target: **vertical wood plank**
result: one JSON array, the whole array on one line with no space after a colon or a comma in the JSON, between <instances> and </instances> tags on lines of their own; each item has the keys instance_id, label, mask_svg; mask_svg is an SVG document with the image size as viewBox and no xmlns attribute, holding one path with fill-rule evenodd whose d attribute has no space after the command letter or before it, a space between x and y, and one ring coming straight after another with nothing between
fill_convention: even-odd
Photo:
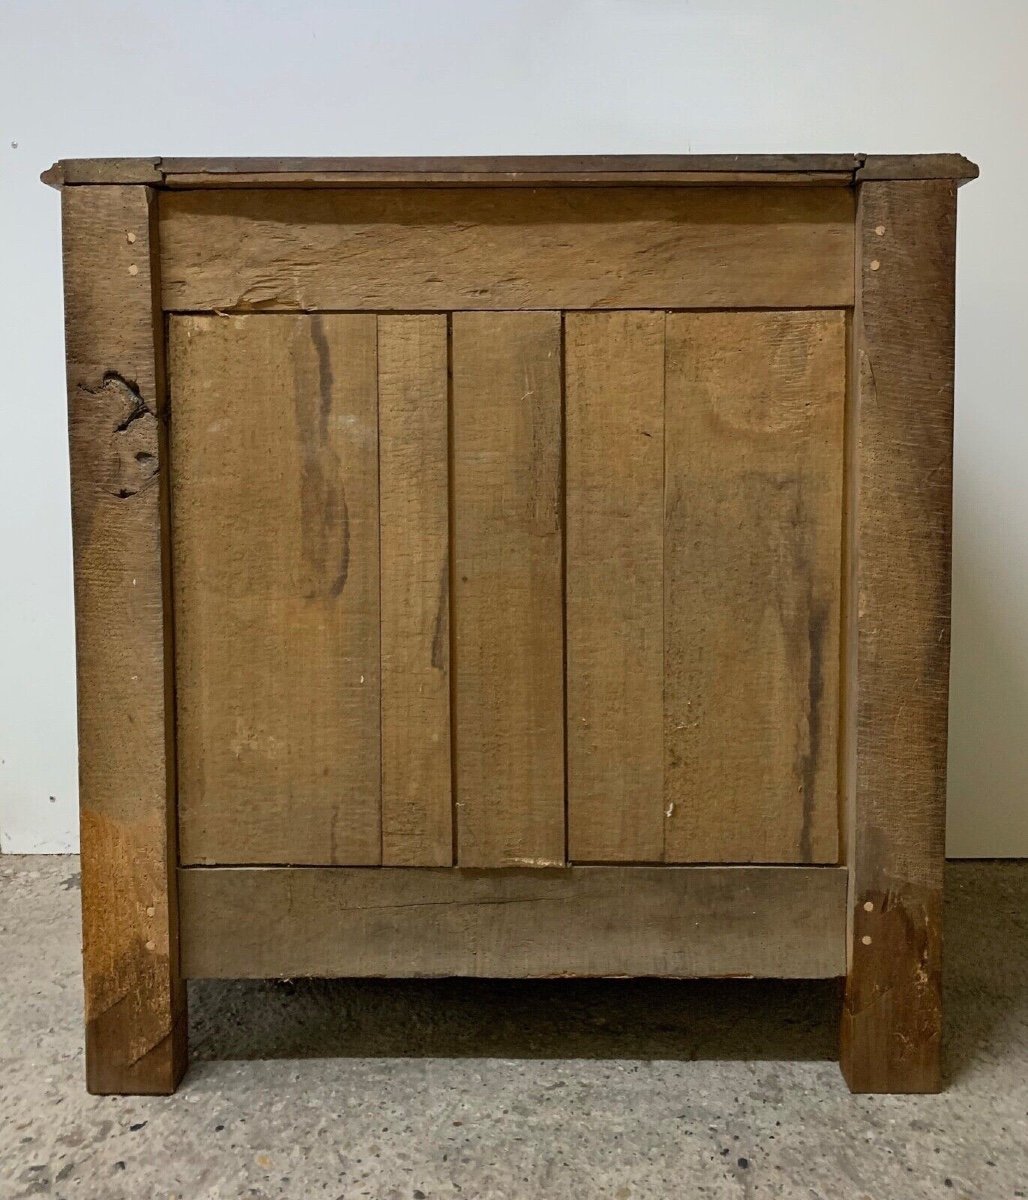
<instances>
[{"instance_id":1,"label":"vertical wood plank","mask_svg":"<svg viewBox=\"0 0 1028 1200\"><path fill-rule=\"evenodd\" d=\"M172 482L179 752L179 817L181 856L184 863L377 864L380 860L379 552L376 337L375 316L318 315L186 316L171 318Z\"/></svg>"},{"instance_id":2,"label":"vertical wood plank","mask_svg":"<svg viewBox=\"0 0 1028 1200\"><path fill-rule=\"evenodd\" d=\"M382 786L383 864L388 865L451 865L453 855L450 757L449 660L448 335L445 315L381 316L378 321L382 666Z\"/></svg>"},{"instance_id":3,"label":"vertical wood plank","mask_svg":"<svg viewBox=\"0 0 1028 1200\"><path fill-rule=\"evenodd\" d=\"M466 867L551 866L565 861L561 438L561 315L553 312L457 313L452 316L455 701L458 864Z\"/></svg>"},{"instance_id":4,"label":"vertical wood plank","mask_svg":"<svg viewBox=\"0 0 1028 1200\"><path fill-rule=\"evenodd\" d=\"M658 312L568 313L565 320L567 459L567 556L568 822L569 857L577 862L660 862L663 857L663 795L664 313Z\"/></svg>"},{"instance_id":5,"label":"vertical wood plank","mask_svg":"<svg viewBox=\"0 0 1028 1200\"><path fill-rule=\"evenodd\" d=\"M949 650L954 316L955 185L941 181L871 182L860 186L857 223L857 291L851 372L855 418L855 593L851 619L855 622L855 756L849 776L850 960L842 1024L841 1055L843 1073L853 1091L932 1092L941 1087L941 893L943 868Z\"/></svg>"},{"instance_id":6,"label":"vertical wood plank","mask_svg":"<svg viewBox=\"0 0 1028 1200\"><path fill-rule=\"evenodd\" d=\"M666 857L669 862L835 863L838 855L837 764L842 473L845 384L845 314L840 311L669 313L667 323L665 591Z\"/></svg>"},{"instance_id":7,"label":"vertical wood plank","mask_svg":"<svg viewBox=\"0 0 1028 1200\"><path fill-rule=\"evenodd\" d=\"M164 373L153 193L142 186L67 187L62 194L64 276L75 587L87 1087L93 1093L159 1094L173 1092L186 1065L186 995L179 977L174 822L175 793L170 622L162 558Z\"/></svg>"}]
</instances>

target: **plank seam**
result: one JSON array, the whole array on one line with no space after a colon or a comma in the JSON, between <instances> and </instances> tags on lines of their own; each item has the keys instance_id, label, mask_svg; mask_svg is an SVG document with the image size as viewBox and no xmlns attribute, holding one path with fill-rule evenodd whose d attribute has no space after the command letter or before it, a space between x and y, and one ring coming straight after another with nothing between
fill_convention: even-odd
<instances>
[{"instance_id":1,"label":"plank seam","mask_svg":"<svg viewBox=\"0 0 1028 1200\"><path fill-rule=\"evenodd\" d=\"M456 702L457 672L456 623L455 619L456 595L456 519L454 458L455 454L453 388L453 312L447 311L446 316L447 425L447 472L448 590L449 718L450 760L451 854L451 865L456 868L459 857L459 827L457 749L458 741Z\"/></svg>"}]
</instances>

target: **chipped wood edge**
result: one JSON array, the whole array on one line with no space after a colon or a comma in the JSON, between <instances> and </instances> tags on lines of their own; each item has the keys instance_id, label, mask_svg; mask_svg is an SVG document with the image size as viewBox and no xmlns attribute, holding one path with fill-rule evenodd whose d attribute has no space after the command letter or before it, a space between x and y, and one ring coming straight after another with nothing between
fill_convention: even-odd
<instances>
[{"instance_id":1,"label":"chipped wood edge","mask_svg":"<svg viewBox=\"0 0 1028 1200\"><path fill-rule=\"evenodd\" d=\"M66 336L77 643L82 894L87 1089L94 1094L167 1094L174 1091L186 1067L186 994L180 975L175 865L173 683L166 528L167 504L163 331L159 300L156 205L153 190L142 186L69 189L62 196Z\"/></svg>"},{"instance_id":2,"label":"chipped wood edge","mask_svg":"<svg viewBox=\"0 0 1028 1200\"><path fill-rule=\"evenodd\" d=\"M957 187L979 177L979 166L960 154L921 154L917 155L869 155L856 171L854 179L857 184L873 180L907 180L949 179L957 181Z\"/></svg>"},{"instance_id":3,"label":"chipped wood edge","mask_svg":"<svg viewBox=\"0 0 1028 1200\"><path fill-rule=\"evenodd\" d=\"M845 1078L853 1092L933 1093L941 1089L941 926L944 853L949 634L953 401L954 272L956 188L954 180L876 181L860 185L858 196L855 305L851 351L851 465L854 473L849 618L849 741L840 772L849 797L846 860L849 864L848 971L841 1027L840 1061Z\"/></svg>"}]
</instances>

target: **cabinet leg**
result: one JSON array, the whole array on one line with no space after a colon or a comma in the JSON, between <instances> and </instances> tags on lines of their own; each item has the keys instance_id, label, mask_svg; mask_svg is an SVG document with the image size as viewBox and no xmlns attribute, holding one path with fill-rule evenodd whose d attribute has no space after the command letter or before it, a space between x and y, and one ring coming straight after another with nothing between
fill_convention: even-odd
<instances>
[{"instance_id":1,"label":"cabinet leg","mask_svg":"<svg viewBox=\"0 0 1028 1200\"><path fill-rule=\"evenodd\" d=\"M156 192L142 185L69 187L62 192L63 247L77 646L79 770L87 1086L92 1093L163 1094L175 1091L186 1062L185 987L179 976L176 883L176 800L170 572L167 567L169 525L162 311L159 304Z\"/></svg>"},{"instance_id":2,"label":"cabinet leg","mask_svg":"<svg viewBox=\"0 0 1028 1200\"><path fill-rule=\"evenodd\" d=\"M184 1007L174 1018L166 1035L153 1044L134 1047L123 1025L107 1013L87 1021L85 1043L87 1091L97 1095L167 1095L175 1091L184 1074L187 1063L186 1013ZM126 1003L133 1007L138 1006L127 999Z\"/></svg>"},{"instance_id":3,"label":"cabinet leg","mask_svg":"<svg viewBox=\"0 0 1028 1200\"><path fill-rule=\"evenodd\" d=\"M949 657L954 265L956 194L952 180L867 181L858 188L855 304L852 323L848 436L846 569L842 779L847 818L843 852L850 871L848 972L841 1032L841 1066L853 1092L933 1092L941 1089L941 911L944 846Z\"/></svg>"},{"instance_id":4,"label":"cabinet leg","mask_svg":"<svg viewBox=\"0 0 1028 1200\"><path fill-rule=\"evenodd\" d=\"M845 987L840 1036L840 1066L851 1092L930 1093L941 1089L941 894L937 891L907 891L901 893L869 892L857 896L853 914L849 969Z\"/></svg>"},{"instance_id":5,"label":"cabinet leg","mask_svg":"<svg viewBox=\"0 0 1028 1200\"><path fill-rule=\"evenodd\" d=\"M86 1084L92 1094L171 1094L184 1074L187 1061L187 1025L186 984L179 974L176 875L167 865L166 840L157 828L111 821L85 810L82 815L81 864L82 877Z\"/></svg>"}]
</instances>

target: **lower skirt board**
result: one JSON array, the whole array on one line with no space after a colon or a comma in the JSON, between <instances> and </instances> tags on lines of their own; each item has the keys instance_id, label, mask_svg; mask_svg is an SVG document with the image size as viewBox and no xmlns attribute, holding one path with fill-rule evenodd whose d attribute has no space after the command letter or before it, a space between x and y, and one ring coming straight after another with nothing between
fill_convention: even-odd
<instances>
[{"instance_id":1,"label":"lower skirt board","mask_svg":"<svg viewBox=\"0 0 1028 1200\"><path fill-rule=\"evenodd\" d=\"M188 978L377 977L473 976L478 977L640 976L825 978L846 974L846 869L842 867L742 866L576 866L550 869L471 870L454 868L190 867L178 871L182 975Z\"/></svg>"}]
</instances>

